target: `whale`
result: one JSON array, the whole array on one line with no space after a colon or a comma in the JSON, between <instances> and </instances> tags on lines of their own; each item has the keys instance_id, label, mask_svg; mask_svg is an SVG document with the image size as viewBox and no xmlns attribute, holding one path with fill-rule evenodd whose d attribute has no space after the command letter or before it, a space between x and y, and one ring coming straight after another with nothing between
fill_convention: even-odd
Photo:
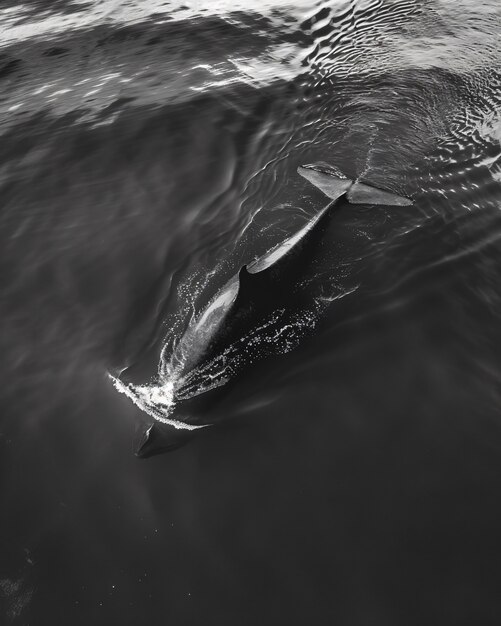
<instances>
[{"instance_id":1,"label":"whale","mask_svg":"<svg viewBox=\"0 0 501 626\"><path fill-rule=\"evenodd\" d=\"M148 418L138 425L135 441L135 455L144 458L176 448L190 440L194 433L211 426L214 422L204 420L224 393L225 386L262 359L282 354L295 348L301 340L314 326L322 305L312 294L308 280L315 272L316 255L327 225L334 212L352 204L407 206L413 203L411 198L372 185L367 181L349 179L338 168L323 162L298 166L298 173L327 196L330 201L298 230L262 255L251 260L226 282L188 324L181 336L162 350L156 376L145 384L134 384L124 371L117 377L111 376L116 389L130 398Z\"/></svg>"}]
</instances>

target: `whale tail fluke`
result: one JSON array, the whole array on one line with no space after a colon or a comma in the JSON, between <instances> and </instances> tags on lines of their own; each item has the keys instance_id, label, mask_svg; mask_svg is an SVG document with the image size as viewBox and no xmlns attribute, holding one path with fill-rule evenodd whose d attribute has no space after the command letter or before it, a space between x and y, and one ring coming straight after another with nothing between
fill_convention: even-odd
<instances>
[{"instance_id":1,"label":"whale tail fluke","mask_svg":"<svg viewBox=\"0 0 501 626\"><path fill-rule=\"evenodd\" d=\"M365 204L395 206L408 206L414 204L411 199L358 181L354 182L346 177L336 168L325 163L316 163L298 167L298 173L305 178L324 193L330 199L335 200L346 193L347 199L351 204Z\"/></svg>"},{"instance_id":2,"label":"whale tail fluke","mask_svg":"<svg viewBox=\"0 0 501 626\"><path fill-rule=\"evenodd\" d=\"M322 191L330 199L335 200L347 192L354 182L349 179L336 168L324 163L315 163L315 164L299 166L298 173Z\"/></svg>"},{"instance_id":3,"label":"whale tail fluke","mask_svg":"<svg viewBox=\"0 0 501 626\"><path fill-rule=\"evenodd\" d=\"M355 182L350 188L347 193L347 199L352 204L367 204L393 206L408 206L413 204L413 201L409 198L363 183Z\"/></svg>"}]
</instances>

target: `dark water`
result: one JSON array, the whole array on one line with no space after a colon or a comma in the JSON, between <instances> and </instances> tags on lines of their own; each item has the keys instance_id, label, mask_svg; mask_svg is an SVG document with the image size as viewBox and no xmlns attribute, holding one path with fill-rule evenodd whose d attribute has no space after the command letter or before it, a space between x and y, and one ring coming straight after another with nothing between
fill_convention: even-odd
<instances>
[{"instance_id":1,"label":"dark water","mask_svg":"<svg viewBox=\"0 0 501 626\"><path fill-rule=\"evenodd\" d=\"M5 1L0 9L1 387L0 609L5 624L341 625L499 624L501 617L501 324L501 20L499 3L442 0L319 2L174 3ZM354 207L335 216L326 234L318 279L328 306L296 350L259 364L230 386L217 411L220 423L175 452L139 462L132 454L133 432L145 415L114 388L107 374L140 361L148 347L167 335L242 265L298 229L325 204L325 197L296 174L297 165L321 160L415 199L413 207Z\"/></svg>"}]
</instances>

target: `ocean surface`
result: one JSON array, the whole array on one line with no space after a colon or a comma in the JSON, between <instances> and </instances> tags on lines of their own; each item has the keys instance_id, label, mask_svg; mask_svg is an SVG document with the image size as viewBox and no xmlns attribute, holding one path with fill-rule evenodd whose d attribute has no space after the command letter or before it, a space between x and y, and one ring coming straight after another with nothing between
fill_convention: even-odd
<instances>
[{"instance_id":1,"label":"ocean surface","mask_svg":"<svg viewBox=\"0 0 501 626\"><path fill-rule=\"evenodd\" d=\"M501 624L501 6L498 0L308 0L172 0L2 0L0 12L0 621L7 626L159 626L468 626ZM133 441L149 416L116 388L110 375L150 368L156 346L179 341L187 324L240 268L303 227L327 202L322 193L298 175L297 166L320 161L414 200L412 207L358 205L333 213L311 281L312 299L322 302L321 311L295 330L295 341L228 382L208 427L176 450L142 460L133 455Z\"/></svg>"}]
</instances>

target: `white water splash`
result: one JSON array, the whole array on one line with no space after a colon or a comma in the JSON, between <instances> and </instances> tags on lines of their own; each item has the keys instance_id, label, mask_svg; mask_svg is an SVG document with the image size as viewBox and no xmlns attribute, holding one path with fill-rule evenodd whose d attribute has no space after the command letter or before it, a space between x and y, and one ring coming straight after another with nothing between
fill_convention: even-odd
<instances>
[{"instance_id":1,"label":"white water splash","mask_svg":"<svg viewBox=\"0 0 501 626\"><path fill-rule=\"evenodd\" d=\"M174 381L168 381L163 383L148 385L139 385L127 384L110 374L109 376L118 392L125 394L139 408L159 422L172 426L176 429L193 431L208 426L208 424L198 425L191 424L168 417L174 409L176 403L174 396Z\"/></svg>"}]
</instances>

